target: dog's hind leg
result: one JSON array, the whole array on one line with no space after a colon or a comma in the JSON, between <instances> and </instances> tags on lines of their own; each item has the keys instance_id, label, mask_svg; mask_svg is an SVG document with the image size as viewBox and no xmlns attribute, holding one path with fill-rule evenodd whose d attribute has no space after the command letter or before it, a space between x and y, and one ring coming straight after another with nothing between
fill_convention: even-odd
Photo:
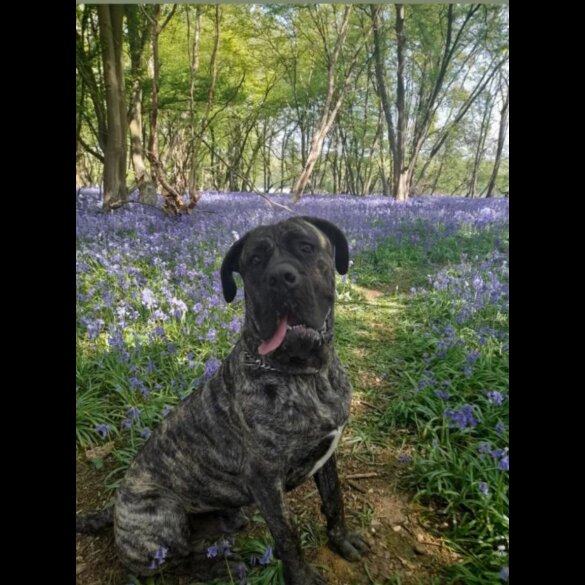
<instances>
[{"instance_id":1,"label":"dog's hind leg","mask_svg":"<svg viewBox=\"0 0 585 585\"><path fill-rule=\"evenodd\" d=\"M154 574L165 568L182 563L192 552L188 516L181 502L156 489L143 486L126 486L118 488L114 517L114 531L117 549L122 562L135 574L143 576Z\"/></svg>"}]
</instances>

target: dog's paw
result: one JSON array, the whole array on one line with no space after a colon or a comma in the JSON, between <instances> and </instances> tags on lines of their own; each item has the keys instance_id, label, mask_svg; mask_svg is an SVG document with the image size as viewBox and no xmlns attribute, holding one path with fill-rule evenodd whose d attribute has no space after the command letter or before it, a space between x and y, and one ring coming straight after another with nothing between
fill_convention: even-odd
<instances>
[{"instance_id":1,"label":"dog's paw","mask_svg":"<svg viewBox=\"0 0 585 585\"><path fill-rule=\"evenodd\" d=\"M342 557L349 561L356 561L369 552L370 548L363 538L356 533L343 528L342 530L329 531L329 546Z\"/></svg>"}]
</instances>

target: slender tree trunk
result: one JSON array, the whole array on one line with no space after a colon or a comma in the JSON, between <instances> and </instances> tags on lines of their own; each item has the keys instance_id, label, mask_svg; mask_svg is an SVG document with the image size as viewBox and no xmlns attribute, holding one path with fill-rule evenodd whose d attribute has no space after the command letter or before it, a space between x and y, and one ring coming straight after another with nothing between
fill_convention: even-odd
<instances>
[{"instance_id":1,"label":"slender tree trunk","mask_svg":"<svg viewBox=\"0 0 585 585\"><path fill-rule=\"evenodd\" d=\"M493 170L488 185L486 197L493 197L496 182L501 161L501 156L503 149L508 125L509 103L509 90L507 87L502 110L501 110L497 150Z\"/></svg>"},{"instance_id":2,"label":"slender tree trunk","mask_svg":"<svg viewBox=\"0 0 585 585\"><path fill-rule=\"evenodd\" d=\"M310 149L305 166L294 188L293 202L299 201L313 171L316 162L320 154L324 139L331 127L337 115L344 96L344 91L347 87L350 75L358 53L355 53L353 61L345 72L344 87L339 90L337 99L335 99L336 88L335 81L338 60L343 49L349 28L349 21L352 10L352 5L346 5L340 30L337 38L335 47L328 64L328 88L325 102L319 124L313 135ZM326 39L324 39L325 49L327 53Z\"/></svg>"},{"instance_id":3,"label":"slender tree trunk","mask_svg":"<svg viewBox=\"0 0 585 585\"><path fill-rule=\"evenodd\" d=\"M405 100L404 71L405 60L404 56L405 46L404 21L404 5L397 4L395 7L396 17L395 28L397 39L397 70L396 74L397 82L397 92L396 101L397 115L396 152L393 160L394 164L393 181L394 179L393 190L395 197L398 201L404 201L408 199L409 195L412 172L409 165L405 164L406 125L407 119Z\"/></svg>"},{"instance_id":4,"label":"slender tree trunk","mask_svg":"<svg viewBox=\"0 0 585 585\"><path fill-rule=\"evenodd\" d=\"M217 78L219 47L220 41L221 8L219 4L215 4L215 31L214 44L212 52L210 65L211 75L211 79L205 111L200 121L198 133L194 133L192 137L191 170L188 189L190 200L190 206L194 207L201 198L197 177L199 169L198 157L204 133L208 125L212 106L214 102L215 90ZM200 28L200 17L196 28L196 37L197 43L196 52L194 46L194 54L198 59ZM191 103L193 103L193 93L191 93Z\"/></svg>"},{"instance_id":5,"label":"slender tree trunk","mask_svg":"<svg viewBox=\"0 0 585 585\"><path fill-rule=\"evenodd\" d=\"M285 163L286 151L288 143L293 132L295 128L293 127L290 132L285 132L282 144L280 172L281 172L280 189L281 193L284 192L285 182Z\"/></svg>"},{"instance_id":6,"label":"slender tree trunk","mask_svg":"<svg viewBox=\"0 0 585 585\"><path fill-rule=\"evenodd\" d=\"M177 4L174 6L161 26L159 23L161 12L161 5L157 4L153 6L153 13L151 21L152 58L151 79L152 89L151 96L150 133L148 147L148 157L150 161L153 184L158 182L162 186L165 199L165 209L168 213L175 214L181 213L184 207L181 194L168 182L163 171L163 166L160 159L158 135L158 103L160 70L159 47L159 36L166 25L175 12Z\"/></svg>"},{"instance_id":7,"label":"slender tree trunk","mask_svg":"<svg viewBox=\"0 0 585 585\"><path fill-rule=\"evenodd\" d=\"M486 98L486 102L484 111L481 122L473 164L467 196L471 198L475 196L477 188L477 181L479 172L479 168L482 161L485 150L485 145L489 128L492 109L492 101L489 95Z\"/></svg>"},{"instance_id":8,"label":"slender tree trunk","mask_svg":"<svg viewBox=\"0 0 585 585\"><path fill-rule=\"evenodd\" d=\"M123 5L98 5L98 12L106 94L107 122L107 137L105 153L103 181L104 185L103 200L103 209L109 209L115 204L125 201L127 197L126 182L126 108L124 96L123 58L122 41Z\"/></svg>"},{"instance_id":9,"label":"slender tree trunk","mask_svg":"<svg viewBox=\"0 0 585 585\"><path fill-rule=\"evenodd\" d=\"M143 63L143 51L148 38L149 26L141 26L137 5L125 5L130 49L132 83L131 102L129 123L132 163L137 187L139 191L139 200L152 205L156 205L156 189L151 180L145 164L142 138L143 134L142 105L142 84L144 72Z\"/></svg>"},{"instance_id":10,"label":"slender tree trunk","mask_svg":"<svg viewBox=\"0 0 585 585\"><path fill-rule=\"evenodd\" d=\"M97 142L102 152L105 154L107 138L107 114L101 90L97 81L101 75L97 74L90 55L86 51L84 45L86 26L90 18L90 9L96 8L85 5L84 8L81 33L76 31L76 67L85 86L92 103L96 120L96 127L85 117L89 127L95 136ZM97 158L103 165L104 157L98 152L89 146L80 137L80 142L86 152ZM79 109L80 117L84 115L83 109ZM94 30L94 35L98 32Z\"/></svg>"},{"instance_id":11,"label":"slender tree trunk","mask_svg":"<svg viewBox=\"0 0 585 585\"><path fill-rule=\"evenodd\" d=\"M380 99L382 109L386 120L390 158L392 162L392 169L396 169L398 160L397 153L397 144L396 133L392 116L391 106L385 79L384 62L384 53L383 38L381 33L382 23L381 14L382 6L372 5L371 10L373 24L374 52L376 80L377 89ZM388 182L383 172L382 178L384 185L384 192L388 194ZM393 196L396 197L396 192L394 189L394 181L392 177L393 192ZM393 177L398 174L393 170Z\"/></svg>"},{"instance_id":12,"label":"slender tree trunk","mask_svg":"<svg viewBox=\"0 0 585 585\"><path fill-rule=\"evenodd\" d=\"M447 158L446 149L441 159L438 171L437 172L431 188L431 192L430 195L433 195L435 193L438 183L439 180L442 173L445 160Z\"/></svg>"}]
</instances>

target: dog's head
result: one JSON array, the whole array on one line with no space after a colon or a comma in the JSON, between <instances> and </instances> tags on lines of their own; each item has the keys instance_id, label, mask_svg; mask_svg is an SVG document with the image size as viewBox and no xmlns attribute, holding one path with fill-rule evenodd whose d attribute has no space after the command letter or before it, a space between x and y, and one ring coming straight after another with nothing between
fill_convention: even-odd
<instances>
[{"instance_id":1,"label":"dog's head","mask_svg":"<svg viewBox=\"0 0 585 585\"><path fill-rule=\"evenodd\" d=\"M239 272L243 278L246 303L246 332L257 345L256 351L261 356L270 354L271 359L283 364L298 364L321 351L331 338L335 292L335 269L341 274L347 273L349 261L348 243L343 233L333 224L323 219L303 216L289 219L273 225L257 227L233 244L222 263L221 275L224 297L230 303L238 290L232 272Z\"/></svg>"}]
</instances>

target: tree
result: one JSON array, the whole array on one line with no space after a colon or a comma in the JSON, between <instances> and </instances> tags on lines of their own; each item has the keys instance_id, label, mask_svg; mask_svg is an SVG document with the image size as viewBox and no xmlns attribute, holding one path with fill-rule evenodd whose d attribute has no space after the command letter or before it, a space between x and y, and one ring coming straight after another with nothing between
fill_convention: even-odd
<instances>
[{"instance_id":1,"label":"tree","mask_svg":"<svg viewBox=\"0 0 585 585\"><path fill-rule=\"evenodd\" d=\"M97 6L104 75L107 118L107 123L103 180L104 184L103 199L103 209L109 209L115 204L123 202L127 199L126 176L127 151L126 116L126 103L125 99L123 51L122 43L123 5L101 5Z\"/></svg>"},{"instance_id":2,"label":"tree","mask_svg":"<svg viewBox=\"0 0 585 585\"><path fill-rule=\"evenodd\" d=\"M348 33L350 18L352 11L352 5L345 6L339 27L335 32L335 44L332 51L329 45L331 36L328 24L323 15L324 6L318 5L310 9L313 20L321 38L322 44L327 66L327 90L318 126L314 131L309 153L302 172L294 188L293 201L298 202L310 178L322 148L324 140L334 122L346 92L359 55L363 47L364 38L346 63L341 74L341 82L336 83L338 72L338 64L342 59L342 53ZM337 14L336 7L332 4L332 12L334 19L334 24L337 25Z\"/></svg>"},{"instance_id":3,"label":"tree","mask_svg":"<svg viewBox=\"0 0 585 585\"><path fill-rule=\"evenodd\" d=\"M509 103L509 88L508 79L502 74L501 81L501 91L503 95L503 105L500 114L500 118L497 148L492 175L491 175L487 190L486 197L492 197L493 195L501 161L501 157L504 145L508 125Z\"/></svg>"},{"instance_id":4,"label":"tree","mask_svg":"<svg viewBox=\"0 0 585 585\"><path fill-rule=\"evenodd\" d=\"M142 101L143 97L142 93L144 73L144 50L148 43L150 31L149 23L145 15L145 7L141 11L137 5L125 5L130 57L130 66L132 87L131 92L131 103L129 113L129 125L132 163L137 187L140 193L140 201L153 205L156 204L156 188L150 177L146 167L142 140L143 132Z\"/></svg>"},{"instance_id":5,"label":"tree","mask_svg":"<svg viewBox=\"0 0 585 585\"><path fill-rule=\"evenodd\" d=\"M114 150L130 150L134 180L143 203L155 203L156 188L164 195L166 211L172 214L191 211L205 189L251 191L292 190L297 199L307 192L387 193L403 200L414 193L485 193L497 162L491 192L506 190L508 162L504 144L507 134L507 108L499 118L494 112L503 108L506 96L497 97L499 75L507 75L507 7L481 5L373 6L217 5L201 6L129 5L124 8L125 22L110 13L90 4L77 6L76 149L78 184L96 181L108 156L108 208L124 200L126 165L112 164ZM499 152L492 136L503 135Z\"/></svg>"},{"instance_id":6,"label":"tree","mask_svg":"<svg viewBox=\"0 0 585 585\"><path fill-rule=\"evenodd\" d=\"M374 29L374 54L376 62L376 81L387 124L389 145L393 162L393 195L399 200L406 200L411 193L414 172L423 147L432 132L436 137L428 158L427 165L441 148L451 130L460 122L491 79L507 59L507 55L496 62L489 62L470 90L466 92L466 98L453 116L437 129L438 113L456 80L465 87L466 72L471 70L471 65L480 61L481 35L476 29L483 25L484 20L479 18L481 5L471 5L457 8L451 4L445 7L429 6L410 10L410 33L412 40L408 46L405 6L397 4L395 8L396 80L396 94L394 109L391 104L386 76L383 7L374 5L370 8Z\"/></svg>"}]
</instances>

